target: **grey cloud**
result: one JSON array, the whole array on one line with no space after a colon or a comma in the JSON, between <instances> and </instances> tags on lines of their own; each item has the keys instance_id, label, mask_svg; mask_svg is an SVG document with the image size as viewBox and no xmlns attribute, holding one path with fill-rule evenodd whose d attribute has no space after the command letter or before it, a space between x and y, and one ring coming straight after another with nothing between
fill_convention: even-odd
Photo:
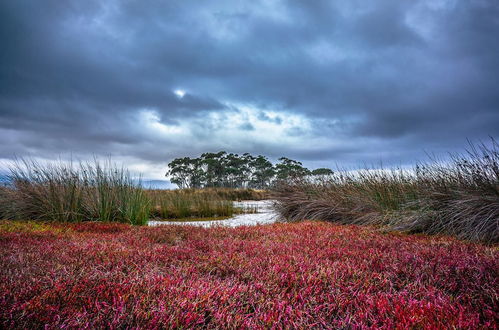
<instances>
[{"instance_id":1,"label":"grey cloud","mask_svg":"<svg viewBox=\"0 0 499 330\"><path fill-rule=\"evenodd\" d=\"M279 116L270 116L264 112L263 111L259 111L261 112L258 112L258 119L269 122L277 124L281 124L282 122L282 118Z\"/></svg>"},{"instance_id":2,"label":"grey cloud","mask_svg":"<svg viewBox=\"0 0 499 330\"><path fill-rule=\"evenodd\" d=\"M254 131L255 129L253 125L249 122L247 122L242 124L238 127L242 130L245 131Z\"/></svg>"},{"instance_id":3,"label":"grey cloud","mask_svg":"<svg viewBox=\"0 0 499 330\"><path fill-rule=\"evenodd\" d=\"M388 162L405 161L427 149L452 149L464 144L466 138L481 139L499 134L499 38L499 4L494 1L413 1L382 0L367 4L362 1L290 1L214 2L185 1L179 2L103 1L6 1L0 3L0 138L12 143L0 148L0 157L10 158L14 147L18 154L42 155L49 158L59 153L116 153L152 163L187 152L215 150L225 146L212 132L225 129L219 120L237 112L242 105L254 108L258 120L274 125L283 126L288 116L296 115L312 124L312 133L299 126L287 127L289 137L315 138L322 143L307 153L308 140L301 145L270 139L268 144L244 140L244 134L259 126L242 117L241 134L231 137L234 146L244 145L245 150L229 150L235 152L255 151L273 156L278 154L299 157L306 161L367 162L386 156ZM139 125L141 111L154 111L162 124L192 130L182 135L165 137ZM173 94L176 89L186 90L183 98ZM158 143L162 148L171 150L157 153ZM270 117L265 111L278 114Z\"/></svg>"}]
</instances>

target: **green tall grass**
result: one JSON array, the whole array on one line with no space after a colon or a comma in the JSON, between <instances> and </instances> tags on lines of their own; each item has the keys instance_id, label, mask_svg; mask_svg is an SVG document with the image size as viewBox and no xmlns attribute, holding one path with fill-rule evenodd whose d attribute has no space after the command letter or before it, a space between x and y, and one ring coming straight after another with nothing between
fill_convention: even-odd
<instances>
[{"instance_id":1,"label":"green tall grass","mask_svg":"<svg viewBox=\"0 0 499 330\"><path fill-rule=\"evenodd\" d=\"M421 164L410 170L393 169L383 170L338 171L328 179L320 182L306 179L282 184L275 189L273 196L276 200L276 207L281 216L288 221L311 220L324 220L347 224L360 224L377 225L387 229L434 234L440 233L454 235L460 238L489 242L499 242L499 147L493 139L491 145L471 145L466 154L452 156L450 161Z\"/></svg>"},{"instance_id":2,"label":"green tall grass","mask_svg":"<svg viewBox=\"0 0 499 330\"><path fill-rule=\"evenodd\" d=\"M150 208L150 202L140 185L135 183L125 169L114 166L109 162L103 163L96 161L92 163L57 163L41 164L33 160L19 160L11 167L9 177L13 186L0 190L0 217L7 219L16 219L69 222L92 221L123 222L138 225L146 224L149 216Z\"/></svg>"}]
</instances>

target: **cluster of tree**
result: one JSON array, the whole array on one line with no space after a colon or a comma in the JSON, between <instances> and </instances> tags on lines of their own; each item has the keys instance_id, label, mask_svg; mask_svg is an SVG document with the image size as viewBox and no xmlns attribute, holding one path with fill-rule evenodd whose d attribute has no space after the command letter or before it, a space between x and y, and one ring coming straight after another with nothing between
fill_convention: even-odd
<instances>
[{"instance_id":1,"label":"cluster of tree","mask_svg":"<svg viewBox=\"0 0 499 330\"><path fill-rule=\"evenodd\" d=\"M288 180L310 175L321 176L326 176L332 174L332 170L325 168L321 168L311 171L303 166L301 162L284 157L280 158L278 163L274 165L265 157L261 155L255 156L248 153L241 155L221 151L217 153L204 153L198 158L191 158L187 157L175 159L168 164L168 169L166 176L170 177L171 182L175 184L180 188L224 187L237 188L257 188L262 189L267 188L279 180Z\"/></svg>"}]
</instances>

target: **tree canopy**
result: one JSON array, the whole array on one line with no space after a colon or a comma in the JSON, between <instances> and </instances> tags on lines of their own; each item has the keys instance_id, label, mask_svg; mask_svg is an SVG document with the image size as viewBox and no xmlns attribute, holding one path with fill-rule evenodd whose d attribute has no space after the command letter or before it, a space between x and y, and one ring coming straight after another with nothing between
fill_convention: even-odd
<instances>
[{"instance_id":1,"label":"tree canopy","mask_svg":"<svg viewBox=\"0 0 499 330\"><path fill-rule=\"evenodd\" d=\"M166 176L170 177L171 182L175 184L180 188L227 187L232 188L253 188L264 189L269 187L277 181L289 180L311 175L318 175L322 176L332 174L332 170L324 168L318 169L312 171L304 167L301 162L284 157L281 157L275 165L262 155L254 156L248 153L240 155L223 151L215 153L203 153L200 157L196 158L184 157L175 159L168 164L168 169Z\"/></svg>"}]
</instances>

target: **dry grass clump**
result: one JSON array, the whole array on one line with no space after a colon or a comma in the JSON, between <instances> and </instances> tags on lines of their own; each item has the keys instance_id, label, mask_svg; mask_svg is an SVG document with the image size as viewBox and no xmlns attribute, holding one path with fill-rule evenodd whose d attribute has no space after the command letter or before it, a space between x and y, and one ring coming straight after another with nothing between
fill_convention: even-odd
<instances>
[{"instance_id":1,"label":"dry grass clump","mask_svg":"<svg viewBox=\"0 0 499 330\"><path fill-rule=\"evenodd\" d=\"M221 199L226 200L234 201L249 200L261 200L268 199L269 195L268 191L259 189L245 188L219 188L206 188L196 189L192 188L184 189L179 190L188 194L202 195L206 195L209 197L215 196Z\"/></svg>"},{"instance_id":2,"label":"dry grass clump","mask_svg":"<svg viewBox=\"0 0 499 330\"><path fill-rule=\"evenodd\" d=\"M163 219L205 218L222 217L229 217L241 213L255 213L259 210L254 206L234 206L233 199L238 200L237 196L251 196L255 197L261 194L260 197L264 196L267 192L248 189L203 188L203 189L154 190L147 190L146 192L151 201L152 206L151 213L152 217Z\"/></svg>"},{"instance_id":3,"label":"dry grass clump","mask_svg":"<svg viewBox=\"0 0 499 330\"><path fill-rule=\"evenodd\" d=\"M193 217L202 218L231 216L238 211L233 205L232 201L223 199L213 192L199 192L198 190L185 189L181 190L158 190L148 191L147 193L152 202L152 216L164 219L175 219Z\"/></svg>"},{"instance_id":4,"label":"dry grass clump","mask_svg":"<svg viewBox=\"0 0 499 330\"><path fill-rule=\"evenodd\" d=\"M147 194L151 200L152 205L151 216L156 218L167 219L200 218L228 217L241 213L254 213L258 210L254 207L235 207L232 201L243 200L261 200L268 197L268 192L263 190L247 189L221 188L204 188L200 189L157 190L147 190Z\"/></svg>"},{"instance_id":5,"label":"dry grass clump","mask_svg":"<svg viewBox=\"0 0 499 330\"><path fill-rule=\"evenodd\" d=\"M493 139L491 147L484 144L476 146L472 145L466 155L454 155L449 162L435 162L416 166L413 171L395 170L364 170L353 172L341 171L322 181L299 180L279 185L274 192L278 212L289 221L297 221L305 219L331 221L346 224L360 224L379 225L388 229L435 234L440 233L454 235L460 238L490 242L499 242L499 147Z\"/></svg>"},{"instance_id":6,"label":"dry grass clump","mask_svg":"<svg viewBox=\"0 0 499 330\"><path fill-rule=\"evenodd\" d=\"M229 188L209 188L208 191L212 190L220 197L224 199L235 201L248 200L263 200L268 199L269 195L267 190L247 188L235 188L237 189Z\"/></svg>"},{"instance_id":7,"label":"dry grass clump","mask_svg":"<svg viewBox=\"0 0 499 330\"><path fill-rule=\"evenodd\" d=\"M134 182L127 171L122 168L118 168L109 163L102 164L97 161L93 163L65 164L61 162L43 165L33 160L21 160L11 167L9 178L11 185L0 190L0 217L6 219L54 221L67 222L94 221L119 222L142 225L148 221L150 202L141 187Z\"/></svg>"}]
</instances>

